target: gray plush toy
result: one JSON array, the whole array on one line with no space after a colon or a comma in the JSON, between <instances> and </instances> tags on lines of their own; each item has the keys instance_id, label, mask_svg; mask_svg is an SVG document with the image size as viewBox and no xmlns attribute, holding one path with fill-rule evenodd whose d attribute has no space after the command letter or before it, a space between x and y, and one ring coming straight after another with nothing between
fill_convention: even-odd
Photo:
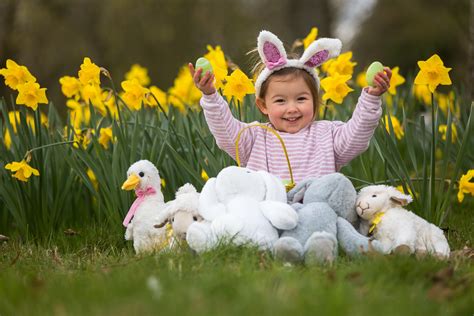
<instances>
[{"instance_id":1,"label":"gray plush toy","mask_svg":"<svg viewBox=\"0 0 474 316\"><path fill-rule=\"evenodd\" d=\"M276 258L289 262L300 262L304 260L306 264L323 263L332 263L337 256L338 244L338 229L337 225L338 217L343 218L351 227L341 227L341 229L354 230L354 226L358 228L359 220L355 208L356 192L350 180L340 173L335 173L316 178L305 180L288 193L288 201L297 212L299 217L298 223L295 229L283 232L279 240L274 243L274 253ZM354 235L349 232L344 235L351 239Z\"/></svg>"}]
</instances>

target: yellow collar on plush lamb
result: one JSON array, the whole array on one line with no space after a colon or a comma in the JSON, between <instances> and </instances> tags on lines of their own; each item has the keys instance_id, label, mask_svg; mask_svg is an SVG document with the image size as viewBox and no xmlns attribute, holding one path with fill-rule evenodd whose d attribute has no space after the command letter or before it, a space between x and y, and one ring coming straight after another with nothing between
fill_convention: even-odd
<instances>
[{"instance_id":1,"label":"yellow collar on plush lamb","mask_svg":"<svg viewBox=\"0 0 474 316\"><path fill-rule=\"evenodd\" d=\"M382 218L385 213L386 212L380 212L375 215L371 222L371 226L369 230L369 234L373 232L373 231L376 227L379 222L380 224L380 222Z\"/></svg>"},{"instance_id":2,"label":"yellow collar on plush lamb","mask_svg":"<svg viewBox=\"0 0 474 316\"><path fill-rule=\"evenodd\" d=\"M342 45L340 39L326 38L322 38L317 40L310 44L299 59L288 59L283 44L279 38L271 32L265 31L261 31L258 37L257 46L260 57L265 65L265 67L257 78L255 83L256 95L259 96L261 87L264 81L274 72L284 68L291 67L299 68L308 72L314 78L319 90L319 78L314 68L321 65L329 59L339 56Z\"/></svg>"}]
</instances>

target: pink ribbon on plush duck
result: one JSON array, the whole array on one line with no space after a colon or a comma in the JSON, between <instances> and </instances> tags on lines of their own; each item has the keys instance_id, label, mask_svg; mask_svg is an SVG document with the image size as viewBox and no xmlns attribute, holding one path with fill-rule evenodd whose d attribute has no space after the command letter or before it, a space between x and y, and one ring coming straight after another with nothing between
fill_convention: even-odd
<instances>
[{"instance_id":1,"label":"pink ribbon on plush duck","mask_svg":"<svg viewBox=\"0 0 474 316\"><path fill-rule=\"evenodd\" d=\"M151 187L149 187L144 190L139 189L135 190L135 191L137 197L131 206L123 222L123 227L127 227L134 215L136 211L145 198L145 197L156 194L156 190Z\"/></svg>"}]
</instances>

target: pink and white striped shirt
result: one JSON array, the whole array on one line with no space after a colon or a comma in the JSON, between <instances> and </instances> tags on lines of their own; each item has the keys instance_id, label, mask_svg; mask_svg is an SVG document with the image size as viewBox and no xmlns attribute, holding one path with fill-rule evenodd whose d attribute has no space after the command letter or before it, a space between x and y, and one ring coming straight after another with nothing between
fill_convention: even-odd
<instances>
[{"instance_id":1,"label":"pink and white striped shirt","mask_svg":"<svg viewBox=\"0 0 474 316\"><path fill-rule=\"evenodd\" d=\"M335 172L367 149L371 138L377 126L382 113L380 97L371 95L364 91L360 95L358 102L351 119L346 122L321 120L313 122L296 133L278 132L284 141L291 165L295 182L299 184L304 178L317 177ZM239 141L239 155L242 166L255 170L264 170L284 179L291 179L286 159L279 140L270 132L264 129L256 127L250 128L243 132ZM235 141L240 130L250 124L254 124L259 122L245 123L234 118L226 101L217 92L211 95L203 95L200 102L208 125L216 140L218 146L225 151L235 160ZM269 122L265 124L273 128Z\"/></svg>"}]
</instances>

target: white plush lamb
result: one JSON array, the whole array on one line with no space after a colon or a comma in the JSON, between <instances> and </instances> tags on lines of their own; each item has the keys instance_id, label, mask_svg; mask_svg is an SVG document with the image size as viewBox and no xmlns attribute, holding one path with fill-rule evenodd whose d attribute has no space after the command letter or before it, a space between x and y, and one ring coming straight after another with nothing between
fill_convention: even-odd
<instances>
[{"instance_id":1,"label":"white plush lamb","mask_svg":"<svg viewBox=\"0 0 474 316\"><path fill-rule=\"evenodd\" d=\"M155 220L156 223L155 228L161 228L168 224L171 224L174 240L182 241L186 240L186 235L188 227L195 222L202 221L202 217L200 216L198 211L199 199L199 195L200 195L192 184L187 183L178 189L175 195L175 200L167 202L167 205L163 212L158 215Z\"/></svg>"},{"instance_id":2,"label":"white plush lamb","mask_svg":"<svg viewBox=\"0 0 474 316\"><path fill-rule=\"evenodd\" d=\"M165 208L164 198L161 189L161 180L157 169L149 160L140 160L131 165L127 172L127 179L122 186L122 190L130 190L134 189L137 197L126 216L122 224L126 227L125 240L133 240L133 245L137 254L142 252L157 251L161 250L167 247L169 242L169 231L167 234L167 227L163 227L158 229L154 227L156 223L155 219Z\"/></svg>"},{"instance_id":3,"label":"white plush lamb","mask_svg":"<svg viewBox=\"0 0 474 316\"><path fill-rule=\"evenodd\" d=\"M298 216L294 209L286 203L287 199L285 189L280 179L265 171L253 171L249 169L232 166L223 169L216 177L208 180L202 190L199 200L199 213L204 218L204 222L193 222L188 229L186 239L190 247L198 253L213 248L222 240L228 240L237 245L248 243L256 245L263 249L272 249L273 243L279 239L278 229L283 230L293 229L297 225Z\"/></svg>"},{"instance_id":4,"label":"white plush lamb","mask_svg":"<svg viewBox=\"0 0 474 316\"><path fill-rule=\"evenodd\" d=\"M423 254L428 253L443 258L449 257L450 249L447 241L441 229L402 207L406 205L412 201L411 196L403 194L393 187L382 185L374 185L363 188L359 193L356 203L356 210L359 216L366 221L368 232L373 234L374 242L378 241L376 249L383 253L387 254L395 251L405 249L411 253L415 253Z\"/></svg>"}]
</instances>

